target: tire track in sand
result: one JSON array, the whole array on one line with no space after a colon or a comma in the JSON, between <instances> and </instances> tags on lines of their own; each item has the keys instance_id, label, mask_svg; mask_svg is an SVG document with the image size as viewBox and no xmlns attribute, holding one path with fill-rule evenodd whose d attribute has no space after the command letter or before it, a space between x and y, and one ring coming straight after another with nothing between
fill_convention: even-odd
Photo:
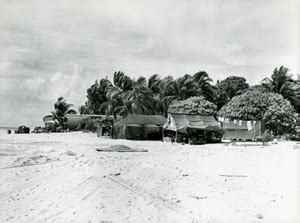
<instances>
[{"instance_id":1,"label":"tire track in sand","mask_svg":"<svg viewBox=\"0 0 300 223\"><path fill-rule=\"evenodd\" d=\"M81 204L89 199L95 192L99 190L102 185L99 182L96 177L92 176L89 176L74 187L68 191L67 195L66 196L56 200L41 210L30 219L29 222L33 222L37 220L44 219L42 220L47 221L54 218L59 216L69 210Z\"/></svg>"},{"instance_id":2,"label":"tire track in sand","mask_svg":"<svg viewBox=\"0 0 300 223\"><path fill-rule=\"evenodd\" d=\"M180 209L176 205L176 203L171 202L148 191L144 188L142 186L130 184L120 177L111 176L107 176L106 178L117 184L130 191L137 195L149 200L152 202L164 207L184 217L193 223L199 222L201 221L197 219L200 217L191 216L191 214L184 211Z\"/></svg>"}]
</instances>

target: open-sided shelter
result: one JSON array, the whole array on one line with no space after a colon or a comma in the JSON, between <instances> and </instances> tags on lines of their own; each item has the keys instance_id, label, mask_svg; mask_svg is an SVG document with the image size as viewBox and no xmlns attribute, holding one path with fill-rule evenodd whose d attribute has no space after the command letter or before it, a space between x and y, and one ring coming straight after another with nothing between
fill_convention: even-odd
<instances>
[{"instance_id":1,"label":"open-sided shelter","mask_svg":"<svg viewBox=\"0 0 300 223\"><path fill-rule=\"evenodd\" d=\"M114 124L113 131L113 138L118 139L124 139L141 140L145 139L152 140L161 140L162 138L162 128L166 120L167 119L162 116L158 115L145 115L133 114L129 114L123 119L122 119Z\"/></svg>"},{"instance_id":2,"label":"open-sided shelter","mask_svg":"<svg viewBox=\"0 0 300 223\"><path fill-rule=\"evenodd\" d=\"M213 142L220 141L222 134L222 130L220 126L220 123L216 121L216 119L212 116L197 115L179 114L169 114L166 122L164 126L164 137L168 138L175 137L176 142L183 142L191 144L201 144L207 142Z\"/></svg>"},{"instance_id":3,"label":"open-sided shelter","mask_svg":"<svg viewBox=\"0 0 300 223\"><path fill-rule=\"evenodd\" d=\"M262 138L262 132L263 134L262 127L262 122L260 121L249 121L239 120L231 121L231 120L226 121L222 122L222 127L225 133L224 132L223 138L226 139L248 140L257 140Z\"/></svg>"}]
</instances>

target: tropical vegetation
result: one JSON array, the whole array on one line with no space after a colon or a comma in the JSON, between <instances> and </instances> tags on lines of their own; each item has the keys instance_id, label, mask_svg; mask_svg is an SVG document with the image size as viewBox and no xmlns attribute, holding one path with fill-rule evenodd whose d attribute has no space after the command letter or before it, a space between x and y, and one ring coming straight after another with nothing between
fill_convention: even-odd
<instances>
[{"instance_id":1,"label":"tropical vegetation","mask_svg":"<svg viewBox=\"0 0 300 223\"><path fill-rule=\"evenodd\" d=\"M293 107L289 101L283 98L283 96L275 93L262 93L258 91L248 91L241 95L234 97L229 103L222 107L218 113L218 115L225 118L243 120L262 120L264 123L266 129L270 131L275 135L281 135L285 133L292 133L295 128L296 119Z\"/></svg>"},{"instance_id":2,"label":"tropical vegetation","mask_svg":"<svg viewBox=\"0 0 300 223\"><path fill-rule=\"evenodd\" d=\"M293 125L294 111L300 112L300 79L294 80L287 67L282 66L278 68L275 68L270 78L265 78L258 84L250 86L244 77L234 76L230 76L222 80L217 80L215 85L206 71L200 71L192 75L188 73L177 78L170 76L162 77L157 74L152 75L148 78L141 76L134 79L120 71L114 73L111 81L105 78L95 81L87 90L87 99L85 103L78 108L79 114L103 114L117 118L117 116L125 116L129 114L137 114L162 115L166 117L168 112L175 113L214 115L224 116L233 119L256 120L263 120L267 128L273 130L275 134L281 134L292 131ZM55 105L55 111L51 113L63 128L66 122L65 115L69 113L74 113L75 111L69 108L73 105L67 103L63 98L59 98Z\"/></svg>"},{"instance_id":3,"label":"tropical vegetation","mask_svg":"<svg viewBox=\"0 0 300 223\"><path fill-rule=\"evenodd\" d=\"M292 105L297 106L297 88L299 88L299 84L297 87L297 81L293 79L291 74L289 74L289 69L283 66L282 65L279 69L277 68L274 69L273 73L270 78L264 78L262 81L262 87L264 88L265 92L270 92L280 94L286 99L290 101Z\"/></svg>"},{"instance_id":4,"label":"tropical vegetation","mask_svg":"<svg viewBox=\"0 0 300 223\"><path fill-rule=\"evenodd\" d=\"M217 111L217 106L211 102L207 100L202 96L194 96L196 97L191 97L187 99L180 101L174 101L170 104L169 108L169 112L171 113L178 114L192 114L211 115L215 115Z\"/></svg>"},{"instance_id":5,"label":"tropical vegetation","mask_svg":"<svg viewBox=\"0 0 300 223\"><path fill-rule=\"evenodd\" d=\"M77 112L73 109L70 108L74 105L66 102L66 101L63 97L59 97L56 102L55 104L54 102L54 109L56 110L51 112L51 113L54 119L55 120L56 120L60 128L65 129L66 127L67 118L66 117L67 114L76 114Z\"/></svg>"}]
</instances>

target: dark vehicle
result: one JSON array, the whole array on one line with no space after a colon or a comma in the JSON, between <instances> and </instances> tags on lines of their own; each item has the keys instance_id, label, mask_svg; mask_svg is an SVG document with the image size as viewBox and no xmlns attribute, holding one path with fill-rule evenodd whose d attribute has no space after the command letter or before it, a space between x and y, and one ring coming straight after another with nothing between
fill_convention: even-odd
<instances>
[{"instance_id":1,"label":"dark vehicle","mask_svg":"<svg viewBox=\"0 0 300 223\"><path fill-rule=\"evenodd\" d=\"M15 131L16 134L29 134L30 132L30 128L23 125L22 126L18 126L20 127L16 130Z\"/></svg>"},{"instance_id":2,"label":"dark vehicle","mask_svg":"<svg viewBox=\"0 0 300 223\"><path fill-rule=\"evenodd\" d=\"M36 133L41 133L45 132L45 128L41 127L35 127L33 131L31 132Z\"/></svg>"}]
</instances>

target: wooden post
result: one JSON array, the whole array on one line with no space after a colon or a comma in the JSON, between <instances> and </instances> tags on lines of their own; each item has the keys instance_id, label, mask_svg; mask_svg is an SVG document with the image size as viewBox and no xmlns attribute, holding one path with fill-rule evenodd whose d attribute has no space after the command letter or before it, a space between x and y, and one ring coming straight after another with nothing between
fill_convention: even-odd
<instances>
[{"instance_id":1,"label":"wooden post","mask_svg":"<svg viewBox=\"0 0 300 223\"><path fill-rule=\"evenodd\" d=\"M176 144L177 140L178 134L176 129L176 133L175 142Z\"/></svg>"}]
</instances>

